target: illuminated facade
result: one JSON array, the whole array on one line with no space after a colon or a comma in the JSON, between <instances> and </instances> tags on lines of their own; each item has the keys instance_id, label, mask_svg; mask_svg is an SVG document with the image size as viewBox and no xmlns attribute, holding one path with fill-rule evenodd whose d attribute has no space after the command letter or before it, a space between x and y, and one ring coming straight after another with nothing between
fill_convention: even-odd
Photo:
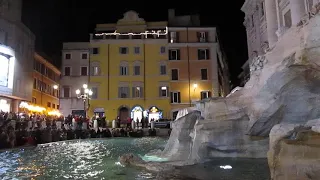
<instances>
[{"instance_id":1,"label":"illuminated facade","mask_svg":"<svg viewBox=\"0 0 320 180\"><path fill-rule=\"evenodd\" d=\"M33 63L34 43L35 37L31 31L21 22L21 16L22 0L11 1L5 0L0 3L1 14L0 19L0 55L1 67L2 68L0 75L0 101L1 107L6 107L5 109L16 113L19 109L20 102L25 101L32 101L32 83ZM9 73L6 75L7 69ZM0 110L5 110L1 108L0 108Z\"/></svg>"},{"instance_id":2,"label":"illuminated facade","mask_svg":"<svg viewBox=\"0 0 320 180\"><path fill-rule=\"evenodd\" d=\"M82 100L78 99L76 94L76 90L81 88L84 84L88 84L89 72L89 42L67 42L63 44L62 57L62 68L61 72L62 72L60 83L60 111L63 115L76 114L84 114L84 105Z\"/></svg>"},{"instance_id":3,"label":"illuminated facade","mask_svg":"<svg viewBox=\"0 0 320 180\"><path fill-rule=\"evenodd\" d=\"M184 24L185 18L177 17L171 17L169 11L169 21L159 22L147 22L143 19L139 17L137 13L133 11L129 11L124 14L123 19L118 20L117 24L98 24L90 39L90 70L89 86L93 91L93 96L90 102L89 115L105 115L109 120L119 118L126 121L128 118L139 119L147 116L149 119L172 118L179 109L191 106L193 101L214 96L220 96L228 94L228 77L227 73L228 69L223 55L220 50L215 28L190 28ZM173 26L178 23L180 23L178 28ZM199 37L199 33L204 36ZM181 24L186 27L180 27Z\"/></svg>"},{"instance_id":4,"label":"illuminated facade","mask_svg":"<svg viewBox=\"0 0 320 180\"><path fill-rule=\"evenodd\" d=\"M41 107L43 107L47 109L48 110L55 110L59 109L60 104L59 99L59 90L60 84L59 86L60 74L61 74L59 70L47 60L42 56L35 52L34 57L34 65L33 80L32 103Z\"/></svg>"}]
</instances>

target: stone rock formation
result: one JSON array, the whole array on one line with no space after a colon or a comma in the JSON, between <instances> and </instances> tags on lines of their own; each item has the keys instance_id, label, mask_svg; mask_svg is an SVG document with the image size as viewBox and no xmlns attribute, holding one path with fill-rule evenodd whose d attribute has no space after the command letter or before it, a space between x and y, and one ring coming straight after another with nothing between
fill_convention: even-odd
<instances>
[{"instance_id":1,"label":"stone rock formation","mask_svg":"<svg viewBox=\"0 0 320 180\"><path fill-rule=\"evenodd\" d=\"M275 125L272 129L270 133L270 146L268 154L268 161L270 169L271 175L271 180L316 180L320 179L320 134L319 130L320 126L320 119L316 120L310 121L305 125L295 124L281 124Z\"/></svg>"},{"instance_id":2,"label":"stone rock formation","mask_svg":"<svg viewBox=\"0 0 320 180\"><path fill-rule=\"evenodd\" d=\"M268 137L271 129L278 124L304 124L311 119L316 119L320 117L320 38L320 15L317 14L301 26L288 29L270 49L265 55L257 57L251 64L251 77L245 87L226 98L213 98L196 103L197 110L194 110L174 121L171 135L165 150L159 155L178 162L180 161L187 164L201 161L211 157L250 157L255 158L266 157L268 149Z\"/></svg>"}]
</instances>

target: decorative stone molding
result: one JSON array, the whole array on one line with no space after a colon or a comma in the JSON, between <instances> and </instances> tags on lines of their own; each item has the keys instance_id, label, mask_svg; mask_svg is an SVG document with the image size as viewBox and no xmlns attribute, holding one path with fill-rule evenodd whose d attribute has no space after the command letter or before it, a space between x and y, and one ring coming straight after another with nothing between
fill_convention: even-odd
<instances>
[{"instance_id":1,"label":"decorative stone molding","mask_svg":"<svg viewBox=\"0 0 320 180\"><path fill-rule=\"evenodd\" d=\"M306 26L304 25L308 24L309 20L315 16L320 12L320 3L316 3L318 4L315 4L311 10L309 11L307 15L305 15L297 25L298 26Z\"/></svg>"},{"instance_id":2,"label":"decorative stone molding","mask_svg":"<svg viewBox=\"0 0 320 180\"><path fill-rule=\"evenodd\" d=\"M258 70L264 69L263 68L264 66L267 62L267 60L265 56L263 55L261 56L260 56L253 58L252 62L250 66L250 73L252 73Z\"/></svg>"},{"instance_id":3,"label":"decorative stone molding","mask_svg":"<svg viewBox=\"0 0 320 180\"><path fill-rule=\"evenodd\" d=\"M262 45L261 47L264 53L266 53L270 51L270 49L269 44L266 40Z\"/></svg>"},{"instance_id":4,"label":"decorative stone molding","mask_svg":"<svg viewBox=\"0 0 320 180\"><path fill-rule=\"evenodd\" d=\"M276 34L278 38L282 36L289 28L284 26L280 27L276 32Z\"/></svg>"}]
</instances>

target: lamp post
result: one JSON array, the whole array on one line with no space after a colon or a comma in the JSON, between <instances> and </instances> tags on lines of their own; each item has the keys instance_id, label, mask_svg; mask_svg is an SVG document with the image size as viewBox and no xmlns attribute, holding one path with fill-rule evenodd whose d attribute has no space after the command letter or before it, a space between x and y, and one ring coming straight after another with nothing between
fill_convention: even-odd
<instances>
[{"instance_id":1,"label":"lamp post","mask_svg":"<svg viewBox=\"0 0 320 180\"><path fill-rule=\"evenodd\" d=\"M58 99L59 107L58 111L60 108L60 98L58 92L58 90L59 86L57 85L53 85L53 89L55 90L57 94L54 93L54 97L55 96L55 94Z\"/></svg>"},{"instance_id":2,"label":"lamp post","mask_svg":"<svg viewBox=\"0 0 320 180\"><path fill-rule=\"evenodd\" d=\"M77 88L76 92L77 96L78 99L82 99L84 104L84 112L85 114L84 115L86 119L86 102L89 100L93 93L91 89L88 89L88 85L87 84L83 84L83 88L84 90L82 93L79 88L78 90Z\"/></svg>"}]
</instances>

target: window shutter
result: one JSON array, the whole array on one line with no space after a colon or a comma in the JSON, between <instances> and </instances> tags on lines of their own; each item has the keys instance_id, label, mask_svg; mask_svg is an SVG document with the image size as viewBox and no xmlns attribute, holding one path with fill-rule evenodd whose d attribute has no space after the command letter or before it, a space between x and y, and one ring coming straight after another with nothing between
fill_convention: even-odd
<instances>
[{"instance_id":1,"label":"window shutter","mask_svg":"<svg viewBox=\"0 0 320 180\"><path fill-rule=\"evenodd\" d=\"M135 98L135 93L136 87L132 87L132 98Z\"/></svg>"},{"instance_id":2,"label":"window shutter","mask_svg":"<svg viewBox=\"0 0 320 180\"><path fill-rule=\"evenodd\" d=\"M168 85L167 87L167 97L170 97L169 91L170 93Z\"/></svg>"},{"instance_id":3,"label":"window shutter","mask_svg":"<svg viewBox=\"0 0 320 180\"><path fill-rule=\"evenodd\" d=\"M198 31L197 34L198 41L200 41L201 35L200 31L199 33Z\"/></svg>"},{"instance_id":4,"label":"window shutter","mask_svg":"<svg viewBox=\"0 0 320 180\"><path fill-rule=\"evenodd\" d=\"M180 60L180 49L178 49L177 52L177 60Z\"/></svg>"},{"instance_id":5,"label":"window shutter","mask_svg":"<svg viewBox=\"0 0 320 180\"><path fill-rule=\"evenodd\" d=\"M179 32L176 32L176 42L179 42Z\"/></svg>"},{"instance_id":6,"label":"window shutter","mask_svg":"<svg viewBox=\"0 0 320 180\"><path fill-rule=\"evenodd\" d=\"M129 68L130 67L126 66L126 74L124 75L129 75L130 73L129 72Z\"/></svg>"},{"instance_id":7,"label":"window shutter","mask_svg":"<svg viewBox=\"0 0 320 180\"><path fill-rule=\"evenodd\" d=\"M181 94L182 93L178 92L178 103L181 103Z\"/></svg>"},{"instance_id":8,"label":"window shutter","mask_svg":"<svg viewBox=\"0 0 320 180\"><path fill-rule=\"evenodd\" d=\"M209 36L208 32L205 32L205 40L207 43L209 39L208 34Z\"/></svg>"},{"instance_id":9,"label":"window shutter","mask_svg":"<svg viewBox=\"0 0 320 180\"><path fill-rule=\"evenodd\" d=\"M144 96L144 95L143 92L144 94L143 88L144 87L140 87L140 98L143 98Z\"/></svg>"},{"instance_id":10,"label":"window shutter","mask_svg":"<svg viewBox=\"0 0 320 180\"><path fill-rule=\"evenodd\" d=\"M208 49L206 49L206 58L209 59L210 59L210 50Z\"/></svg>"},{"instance_id":11,"label":"window shutter","mask_svg":"<svg viewBox=\"0 0 320 180\"><path fill-rule=\"evenodd\" d=\"M161 90L161 85L159 88L159 97L162 97Z\"/></svg>"},{"instance_id":12,"label":"window shutter","mask_svg":"<svg viewBox=\"0 0 320 180\"><path fill-rule=\"evenodd\" d=\"M173 103L173 92L170 92L170 97L171 101L169 102Z\"/></svg>"},{"instance_id":13,"label":"window shutter","mask_svg":"<svg viewBox=\"0 0 320 180\"><path fill-rule=\"evenodd\" d=\"M118 87L118 98L121 98L121 92L122 88L120 87Z\"/></svg>"},{"instance_id":14,"label":"window shutter","mask_svg":"<svg viewBox=\"0 0 320 180\"><path fill-rule=\"evenodd\" d=\"M119 75L122 75L122 66L120 66L119 69Z\"/></svg>"},{"instance_id":15,"label":"window shutter","mask_svg":"<svg viewBox=\"0 0 320 180\"><path fill-rule=\"evenodd\" d=\"M198 60L201 60L201 51L202 50L198 49Z\"/></svg>"},{"instance_id":16,"label":"window shutter","mask_svg":"<svg viewBox=\"0 0 320 180\"><path fill-rule=\"evenodd\" d=\"M212 95L211 91L208 91L208 98L212 97Z\"/></svg>"}]
</instances>

